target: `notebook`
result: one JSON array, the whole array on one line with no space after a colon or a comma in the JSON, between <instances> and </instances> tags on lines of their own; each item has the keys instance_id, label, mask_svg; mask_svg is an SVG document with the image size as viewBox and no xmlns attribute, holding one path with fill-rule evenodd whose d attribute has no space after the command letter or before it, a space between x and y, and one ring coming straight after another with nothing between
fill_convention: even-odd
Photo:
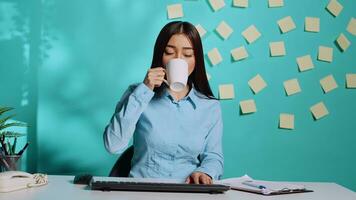
<instances>
[{"instance_id":1,"label":"notebook","mask_svg":"<svg viewBox=\"0 0 356 200\"><path fill-rule=\"evenodd\" d=\"M249 175L244 175L244 176L236 178L231 178L215 181L214 182L214 183L219 184L230 186L231 189L248 192L264 195L273 195L286 194L297 193L308 192L312 192L314 191L308 189L303 185L292 184L283 182L266 181L260 180L255 180L248 176Z\"/></svg>"}]
</instances>

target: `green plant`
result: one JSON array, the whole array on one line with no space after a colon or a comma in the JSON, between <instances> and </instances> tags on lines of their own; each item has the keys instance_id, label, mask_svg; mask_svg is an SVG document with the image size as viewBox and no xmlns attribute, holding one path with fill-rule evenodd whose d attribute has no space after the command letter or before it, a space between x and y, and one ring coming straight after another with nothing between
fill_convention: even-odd
<instances>
[{"instance_id":1,"label":"green plant","mask_svg":"<svg viewBox=\"0 0 356 200\"><path fill-rule=\"evenodd\" d=\"M3 141L5 145L6 151L7 151L9 155L16 155L15 151L16 147L17 139L19 137L25 136L27 134L7 130L8 128L13 127L26 127L27 125L23 123L19 122L10 122L8 121L16 115L13 114L6 117L3 117L4 114L14 109L15 108L7 107L1 107L0 105L0 137Z\"/></svg>"}]
</instances>

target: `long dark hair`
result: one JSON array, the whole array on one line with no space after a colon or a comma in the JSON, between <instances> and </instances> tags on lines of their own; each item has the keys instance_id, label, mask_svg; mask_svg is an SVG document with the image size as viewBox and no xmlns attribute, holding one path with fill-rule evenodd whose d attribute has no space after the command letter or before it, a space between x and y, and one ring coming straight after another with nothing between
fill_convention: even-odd
<instances>
[{"instance_id":1,"label":"long dark hair","mask_svg":"<svg viewBox=\"0 0 356 200\"><path fill-rule=\"evenodd\" d=\"M189 39L192 44L195 58L195 67L193 71L188 78L188 84L191 89L193 84L195 89L199 92L203 94L210 99L216 99L212 92L207 78L204 61L204 56L202 44L200 36L195 26L188 22L175 21L167 24L163 27L158 36L155 43L153 57L152 61L151 68L159 67L163 67L162 58L163 58L163 54L170 38L175 34L184 34ZM164 83L159 87L154 88L155 93L161 94L165 86Z\"/></svg>"}]
</instances>

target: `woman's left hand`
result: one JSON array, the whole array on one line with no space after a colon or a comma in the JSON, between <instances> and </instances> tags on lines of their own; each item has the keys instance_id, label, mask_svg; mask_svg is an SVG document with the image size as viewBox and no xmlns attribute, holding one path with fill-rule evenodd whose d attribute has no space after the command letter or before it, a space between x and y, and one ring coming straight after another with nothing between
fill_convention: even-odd
<instances>
[{"instance_id":1,"label":"woman's left hand","mask_svg":"<svg viewBox=\"0 0 356 200\"><path fill-rule=\"evenodd\" d=\"M212 178L208 175L202 172L193 172L188 178L187 176L186 183L192 184L190 183L199 184L212 184Z\"/></svg>"}]
</instances>

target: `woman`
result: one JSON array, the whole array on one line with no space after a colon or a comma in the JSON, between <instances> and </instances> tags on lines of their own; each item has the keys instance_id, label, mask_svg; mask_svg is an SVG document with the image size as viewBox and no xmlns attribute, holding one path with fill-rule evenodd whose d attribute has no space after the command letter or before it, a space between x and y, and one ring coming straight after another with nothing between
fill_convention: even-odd
<instances>
[{"instance_id":1,"label":"woman","mask_svg":"<svg viewBox=\"0 0 356 200\"><path fill-rule=\"evenodd\" d=\"M133 135L134 154L131 163L130 177L171 178L186 180L186 183L211 184L213 179L220 179L223 172L222 135L223 129L220 102L214 97L207 80L204 62L204 57L201 40L198 32L192 24L178 21L166 24L159 34L155 44L152 63L142 83L131 85L118 103L114 114L104 133L104 143L107 150L111 153L120 154L126 149ZM188 63L188 82L186 87L180 92L173 91L163 82L166 75L165 67L172 58L182 58Z\"/></svg>"}]
</instances>

